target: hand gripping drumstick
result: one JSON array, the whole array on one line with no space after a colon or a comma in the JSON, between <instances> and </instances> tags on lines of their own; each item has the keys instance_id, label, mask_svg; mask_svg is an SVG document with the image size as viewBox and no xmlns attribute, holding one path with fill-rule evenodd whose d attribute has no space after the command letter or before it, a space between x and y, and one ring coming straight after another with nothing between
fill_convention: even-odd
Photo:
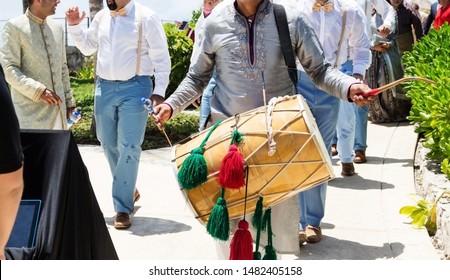
<instances>
[{"instance_id":1,"label":"hand gripping drumstick","mask_svg":"<svg viewBox=\"0 0 450 280\"><path fill-rule=\"evenodd\" d=\"M141 99L141 102L152 115L157 116L157 115L154 110L153 107L152 103L145 98L143 96ZM161 129L160 129L163 133L167 141L171 148L172 146L172 144L164 128L164 127Z\"/></svg>"},{"instance_id":2,"label":"hand gripping drumstick","mask_svg":"<svg viewBox=\"0 0 450 280\"><path fill-rule=\"evenodd\" d=\"M421 77L415 77L411 76L409 77L404 77L400 79L385 85L378 88L373 89L368 92L369 93L360 94L360 96L367 97L371 96L375 96L382 92L392 88L405 81L410 80L417 80L425 82L432 84L436 84L437 83L429 79Z\"/></svg>"}]
</instances>

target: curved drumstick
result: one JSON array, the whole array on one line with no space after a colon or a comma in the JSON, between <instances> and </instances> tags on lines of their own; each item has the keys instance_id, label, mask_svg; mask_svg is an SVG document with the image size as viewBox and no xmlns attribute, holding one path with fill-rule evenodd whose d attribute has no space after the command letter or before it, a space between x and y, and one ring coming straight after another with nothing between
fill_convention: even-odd
<instances>
[{"instance_id":1,"label":"curved drumstick","mask_svg":"<svg viewBox=\"0 0 450 280\"><path fill-rule=\"evenodd\" d=\"M436 84L437 83L429 79L421 77L417 77L411 76L409 77L404 77L400 79L385 85L378 88L373 89L370 91L366 93L362 94L360 94L360 96L367 97L371 96L375 96L382 92L392 88L405 81L410 80L417 80L425 82L432 84Z\"/></svg>"}]
</instances>

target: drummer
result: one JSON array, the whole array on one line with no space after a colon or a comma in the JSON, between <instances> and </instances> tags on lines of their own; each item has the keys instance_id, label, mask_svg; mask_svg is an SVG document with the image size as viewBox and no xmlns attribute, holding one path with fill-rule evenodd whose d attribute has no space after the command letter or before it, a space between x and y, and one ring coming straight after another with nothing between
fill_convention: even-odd
<instances>
[{"instance_id":1,"label":"drummer","mask_svg":"<svg viewBox=\"0 0 450 280\"><path fill-rule=\"evenodd\" d=\"M174 93L163 103L155 107L155 121L161 126L168 120L173 117L199 98L211 78L214 68L217 72L217 84L210 99L211 109L211 123L230 117L264 105L263 90L263 74L265 85L266 99L293 93L293 88L282 53L271 0L235 0L233 1L224 1L217 6L205 22L204 35L197 58L193 61L185 78ZM305 71L318 87L341 99L347 100L361 106L371 101L358 95L370 91L369 87L353 77L345 75L332 67L325 57L321 45L312 28L301 16L295 2L283 1L285 8L295 54ZM277 227L277 223L293 223L298 227L299 217L284 222L274 218L272 225L277 234L277 239L292 240L293 238L282 238L284 227ZM295 234L295 242L286 246L292 251L282 250L286 253L299 253L298 230L287 234ZM298 213L298 200L295 196L291 199L279 204L278 211L286 213L282 205L292 205L291 201L297 201L292 211Z\"/></svg>"}]
</instances>

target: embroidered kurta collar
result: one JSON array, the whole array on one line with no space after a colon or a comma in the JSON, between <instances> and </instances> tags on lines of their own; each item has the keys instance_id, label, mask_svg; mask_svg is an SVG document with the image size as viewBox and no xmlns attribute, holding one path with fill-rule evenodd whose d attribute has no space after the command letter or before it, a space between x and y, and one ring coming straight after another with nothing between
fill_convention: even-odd
<instances>
[{"instance_id":1,"label":"embroidered kurta collar","mask_svg":"<svg viewBox=\"0 0 450 280\"><path fill-rule=\"evenodd\" d=\"M37 24L39 25L43 25L45 23L45 19L42 19L33 14L28 8L26 11L26 16L31 20Z\"/></svg>"}]
</instances>

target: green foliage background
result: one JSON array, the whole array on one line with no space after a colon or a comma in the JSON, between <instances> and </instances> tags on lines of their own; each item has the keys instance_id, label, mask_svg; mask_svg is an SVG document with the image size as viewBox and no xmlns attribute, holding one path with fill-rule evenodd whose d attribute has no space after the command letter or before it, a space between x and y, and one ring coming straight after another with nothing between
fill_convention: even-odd
<instances>
[{"instance_id":1,"label":"green foliage background","mask_svg":"<svg viewBox=\"0 0 450 280\"><path fill-rule=\"evenodd\" d=\"M420 82L414 82L405 86L409 98L410 96L412 103L412 107L408 119L417 125L416 131L425 137L424 147L429 148L430 152L427 156L432 159L437 159L442 162L441 167L442 171L450 178L450 169L449 165L450 155L450 61L450 27L447 22L440 30L433 29L414 46L412 51L405 54L402 59L405 67L405 76L419 76L428 78L436 82L436 86Z\"/></svg>"}]
</instances>

